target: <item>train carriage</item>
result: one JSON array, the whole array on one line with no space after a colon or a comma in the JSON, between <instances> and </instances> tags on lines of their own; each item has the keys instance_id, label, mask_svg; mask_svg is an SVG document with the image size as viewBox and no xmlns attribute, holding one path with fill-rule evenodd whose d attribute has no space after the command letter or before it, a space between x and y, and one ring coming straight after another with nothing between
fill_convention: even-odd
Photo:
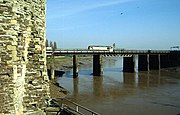
<instances>
[{"instance_id":1,"label":"train carriage","mask_svg":"<svg viewBox=\"0 0 180 115\"><path fill-rule=\"evenodd\" d=\"M113 51L113 47L111 46L88 46L88 50L102 51L108 51L112 52Z\"/></svg>"}]
</instances>

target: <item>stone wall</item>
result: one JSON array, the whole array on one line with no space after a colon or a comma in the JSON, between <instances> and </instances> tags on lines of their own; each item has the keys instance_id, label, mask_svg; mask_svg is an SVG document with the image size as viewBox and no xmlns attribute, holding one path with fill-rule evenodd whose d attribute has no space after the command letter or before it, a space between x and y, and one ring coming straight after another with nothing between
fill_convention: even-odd
<instances>
[{"instance_id":1,"label":"stone wall","mask_svg":"<svg viewBox=\"0 0 180 115\"><path fill-rule=\"evenodd\" d=\"M45 34L46 12L45 13L46 5L46 0L0 0L0 95L1 99L0 100L0 113L11 114L15 114L30 113L36 111L40 108L41 110L45 105L44 97L45 98L49 96L49 89L47 73L46 64L46 53L45 42L46 38Z\"/></svg>"}]
</instances>

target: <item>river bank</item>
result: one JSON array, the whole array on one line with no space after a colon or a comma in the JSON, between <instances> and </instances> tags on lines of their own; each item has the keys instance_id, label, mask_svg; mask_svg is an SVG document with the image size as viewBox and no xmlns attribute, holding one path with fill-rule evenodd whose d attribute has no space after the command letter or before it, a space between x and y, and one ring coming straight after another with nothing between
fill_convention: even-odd
<instances>
[{"instance_id":1,"label":"river bank","mask_svg":"<svg viewBox=\"0 0 180 115\"><path fill-rule=\"evenodd\" d=\"M64 88L58 85L57 81L51 81L49 82L50 90L50 97L53 98L65 98L68 94L69 92Z\"/></svg>"}]
</instances>

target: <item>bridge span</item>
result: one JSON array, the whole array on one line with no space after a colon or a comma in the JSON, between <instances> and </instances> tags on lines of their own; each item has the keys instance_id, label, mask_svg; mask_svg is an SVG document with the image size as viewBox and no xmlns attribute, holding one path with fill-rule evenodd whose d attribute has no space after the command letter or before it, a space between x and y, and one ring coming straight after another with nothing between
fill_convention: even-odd
<instances>
[{"instance_id":1,"label":"bridge span","mask_svg":"<svg viewBox=\"0 0 180 115\"><path fill-rule=\"evenodd\" d=\"M111 51L95 50L89 50L83 49L81 50L57 50L53 51L51 50L47 50L46 52L48 56L53 54L54 56L69 55L81 55L79 54L86 55L118 55L118 54L122 55L131 54L129 55L140 54L151 54L149 53L154 54L167 54L171 52L171 50L117 50Z\"/></svg>"},{"instance_id":2,"label":"bridge span","mask_svg":"<svg viewBox=\"0 0 180 115\"><path fill-rule=\"evenodd\" d=\"M72 55L73 57L73 77L77 77L78 75L78 55L92 55L93 57L93 75L96 76L101 76L103 72L102 69L102 56L104 55L109 56L113 55L114 56L122 56L123 58L123 71L126 72L135 72L135 63L137 63L135 59L135 56L139 57L138 58L138 71L142 71L159 70L163 68L173 67L177 67L180 66L180 50L173 51L171 50L119 50L109 51L93 50L89 50L83 49L85 50L54 50L56 51L48 50L46 52L47 56L53 56Z\"/></svg>"}]
</instances>

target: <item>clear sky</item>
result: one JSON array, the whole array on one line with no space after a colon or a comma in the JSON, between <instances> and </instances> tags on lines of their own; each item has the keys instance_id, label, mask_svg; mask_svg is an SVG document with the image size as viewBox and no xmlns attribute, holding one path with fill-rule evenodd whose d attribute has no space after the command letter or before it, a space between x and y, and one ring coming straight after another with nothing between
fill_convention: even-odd
<instances>
[{"instance_id":1,"label":"clear sky","mask_svg":"<svg viewBox=\"0 0 180 115\"><path fill-rule=\"evenodd\" d=\"M47 0L47 36L48 41L56 41L59 48L67 49L68 48L87 48L88 45L108 45L112 46L114 42L118 48L133 49L168 49L172 46L180 46L180 0Z\"/></svg>"}]
</instances>

